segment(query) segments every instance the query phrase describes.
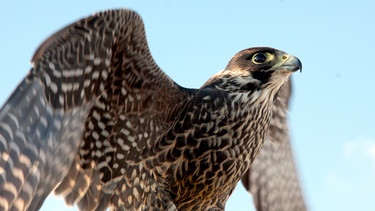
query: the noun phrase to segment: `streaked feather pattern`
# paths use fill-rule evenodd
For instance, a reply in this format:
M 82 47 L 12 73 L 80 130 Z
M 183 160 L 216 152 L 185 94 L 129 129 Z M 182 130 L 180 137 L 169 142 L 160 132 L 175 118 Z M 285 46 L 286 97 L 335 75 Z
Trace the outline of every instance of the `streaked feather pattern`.
M 51 190 L 64 196 L 68 204 L 77 204 L 81 210 L 104 210 L 108 207 L 115 210 L 223 210 L 226 202 L 237 183 L 248 169 L 261 148 L 271 120 L 274 98 L 291 73 L 303 67 L 296 57 L 272 48 L 250 48 L 239 52 L 230 61 L 225 69 L 211 78 L 199 89 L 189 89 L 179 86 L 156 65 L 149 51 L 141 18 L 135 12 L 128 10 L 112 10 L 95 14 L 69 25 L 48 38 L 38 49 L 33 58 L 33 67 L 0 111 L 0 208 L 7 210 L 38 210 Z

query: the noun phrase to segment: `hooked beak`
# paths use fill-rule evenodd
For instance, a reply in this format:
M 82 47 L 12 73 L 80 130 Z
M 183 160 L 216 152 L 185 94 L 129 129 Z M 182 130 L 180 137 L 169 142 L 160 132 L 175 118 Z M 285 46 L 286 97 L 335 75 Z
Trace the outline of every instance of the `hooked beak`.
M 282 57 L 283 61 L 280 66 L 279 68 L 281 68 L 288 71 L 292 72 L 296 72 L 297 70 L 301 70 L 299 71 L 302 72 L 302 64 L 300 60 L 297 57 L 290 55 L 287 54 Z

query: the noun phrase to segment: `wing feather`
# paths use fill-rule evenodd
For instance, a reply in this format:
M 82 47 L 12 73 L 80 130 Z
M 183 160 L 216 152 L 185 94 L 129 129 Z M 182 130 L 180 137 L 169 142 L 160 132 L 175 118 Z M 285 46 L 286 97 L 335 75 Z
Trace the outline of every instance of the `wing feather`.
M 86 128 L 90 129 L 85 132 L 84 139 L 80 147 L 79 156 L 75 158 L 74 171 L 78 171 L 77 175 L 68 175 L 56 189 L 56 193 L 64 193 L 68 204 L 76 203 L 82 209 L 105 209 L 110 200 L 120 201 L 111 198 L 124 174 L 125 170 L 129 168 L 128 163 L 138 162 L 141 158 L 135 156 L 151 144 L 149 140 L 156 140 L 162 135 L 162 131 L 170 125 L 175 117 L 172 113 L 179 112 L 179 108 L 188 97 L 188 92 L 192 92 L 179 86 L 161 71 L 152 58 L 148 48 L 143 24 L 139 16 L 133 12 L 124 10 L 96 14 L 106 19 L 111 18 L 117 22 L 104 24 L 102 27 L 113 26 L 112 35 L 105 35 L 107 39 L 112 39 L 116 42 L 111 44 L 112 55 L 110 62 L 111 73 L 108 77 L 109 92 L 101 96 L 92 109 L 86 122 Z M 92 175 L 88 177 L 87 168 L 93 169 Z M 106 29 L 96 27 L 98 31 L 106 31 Z M 84 183 L 78 183 L 82 178 L 86 179 Z M 91 40 L 97 40 L 96 36 L 92 36 Z M 101 130 L 101 135 L 96 133 Z
M 21 83 L 0 111 L 0 135 L 1 139 L 0 174 L 0 191 L 6 202 L 1 203 L 0 207 L 6 210 L 11 209 L 23 210 L 28 207 L 37 209 L 44 199 L 44 196 L 50 192 L 63 177 L 69 169 L 75 149 L 78 147 L 77 139 L 83 131 L 83 127 L 74 125 L 72 122 L 78 123 L 83 121 L 85 114 L 84 110 L 77 108 L 66 111 L 54 109 L 44 96 L 45 87 L 39 78 L 31 74 Z M 73 125 L 77 128 L 64 127 L 64 124 Z M 32 207 L 31 202 L 36 206 Z
M 144 150 L 148 140 L 155 140 L 161 130 L 169 125 L 175 115 L 170 113 L 179 111 L 179 106 L 187 96 L 186 92 L 161 71 L 152 58 L 148 48 L 143 24 L 141 19 L 135 12 L 127 10 L 112 10 L 95 14 L 69 25 L 48 38 L 37 50 L 32 60 L 33 68 L 0 110 L 0 193 L 0 208 L 20 210 L 26 209 L 35 210 L 39 208 L 48 194 L 60 183 L 57 192 L 63 194 L 69 203 L 76 203 L 82 208 L 104 209 L 111 198 L 110 192 L 113 191 L 123 170 L 114 166 L 123 159 L 115 155 L 121 153 L 129 160 L 138 159 L 128 152 L 136 150 Z M 149 134 L 139 134 L 144 128 L 152 126 Z M 130 132 L 131 126 L 139 123 L 145 123 Z M 119 137 L 124 140 L 123 144 L 118 142 Z M 129 131 L 124 133 L 123 127 Z M 121 152 L 115 151 L 121 147 Z

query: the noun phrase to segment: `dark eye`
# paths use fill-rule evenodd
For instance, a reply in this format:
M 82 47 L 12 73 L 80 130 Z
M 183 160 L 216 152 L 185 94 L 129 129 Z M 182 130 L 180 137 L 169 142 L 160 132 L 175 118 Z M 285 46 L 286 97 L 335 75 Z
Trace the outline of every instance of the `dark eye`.
M 256 64 L 261 64 L 267 61 L 267 56 L 263 53 L 258 53 L 254 55 L 252 60 L 254 60 L 252 61 Z

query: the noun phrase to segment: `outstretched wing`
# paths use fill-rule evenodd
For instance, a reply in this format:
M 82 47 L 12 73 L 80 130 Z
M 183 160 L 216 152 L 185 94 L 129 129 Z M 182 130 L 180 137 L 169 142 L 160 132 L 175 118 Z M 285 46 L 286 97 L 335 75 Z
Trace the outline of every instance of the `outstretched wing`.
M 127 10 L 113 10 L 96 14 L 66 27 L 50 37 L 39 48 L 33 58 L 34 67 L 14 92 L 0 111 L 0 210 L 35 210 L 39 208 L 48 194 L 61 182 L 58 191 L 66 195 L 70 202 L 80 202 L 85 195 L 100 195 L 104 189 L 92 188 L 93 184 L 99 184 L 98 180 L 106 182 L 112 181 L 123 169 L 110 170 L 116 165 L 116 147 L 128 147 L 112 140 L 117 136 L 113 131 L 120 131 L 118 121 L 125 125 L 134 123 L 125 118 L 140 121 L 152 122 L 159 128 L 167 127 L 170 117 L 166 111 L 171 111 L 171 105 L 176 107 L 185 96 L 180 87 L 162 72 L 154 62 L 148 49 L 144 28 L 141 18 L 134 12 Z M 157 130 L 152 134 L 141 134 L 145 136 L 157 136 Z M 103 154 L 110 155 L 112 159 L 103 159 Z M 143 148 L 136 143 L 131 146 L 137 149 Z M 86 171 L 85 167 L 96 166 Z M 126 155 L 117 156 L 118 160 Z M 97 196 L 91 200 L 98 200 Z
M 289 137 L 287 118 L 288 105 L 291 92 L 291 83 L 290 81 L 281 88 L 273 108 L 273 115 L 269 129 L 267 138 L 264 143 L 263 147 L 248 171 L 242 178 L 243 185 L 253 196 L 256 209 L 260 211 L 305 211 L 306 207 L 299 182 L 298 175 Z

